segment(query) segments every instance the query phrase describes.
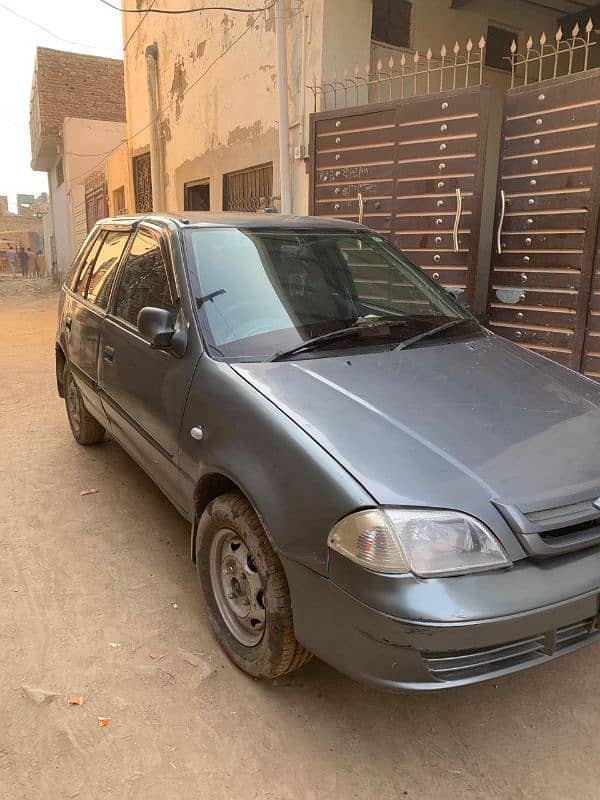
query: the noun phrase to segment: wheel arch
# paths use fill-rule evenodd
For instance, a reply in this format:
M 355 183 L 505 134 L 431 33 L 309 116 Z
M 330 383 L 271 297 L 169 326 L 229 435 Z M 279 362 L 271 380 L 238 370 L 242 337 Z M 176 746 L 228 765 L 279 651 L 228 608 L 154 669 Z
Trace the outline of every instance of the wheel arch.
M 57 342 L 55 346 L 56 381 L 59 397 L 64 398 L 65 395 L 64 390 L 64 371 L 67 361 L 66 356 L 60 344 Z
M 248 492 L 233 478 L 221 471 L 211 471 L 201 476 L 198 481 L 194 490 L 194 515 L 192 525 L 190 548 L 191 560 L 195 563 L 196 557 L 195 555 L 198 523 L 202 514 L 211 501 L 223 494 L 230 492 L 236 492 L 244 497 L 256 514 L 268 539 L 276 552 L 278 550 L 266 525 L 263 516 Z

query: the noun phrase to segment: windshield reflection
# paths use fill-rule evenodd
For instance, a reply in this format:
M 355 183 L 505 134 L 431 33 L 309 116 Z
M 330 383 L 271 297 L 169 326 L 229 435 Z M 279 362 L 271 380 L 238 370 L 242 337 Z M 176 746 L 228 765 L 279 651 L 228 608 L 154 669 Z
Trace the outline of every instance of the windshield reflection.
M 472 320 L 455 302 L 426 278 L 421 271 L 376 235 L 324 230 L 212 228 L 191 228 L 186 231 L 193 285 L 199 317 L 207 343 L 217 354 L 227 357 L 265 359 L 346 328 L 360 328 L 358 335 L 329 337 L 327 342 L 317 343 L 321 351 L 389 345 L 416 336 L 449 320 Z M 372 324 L 387 320 L 394 324 Z

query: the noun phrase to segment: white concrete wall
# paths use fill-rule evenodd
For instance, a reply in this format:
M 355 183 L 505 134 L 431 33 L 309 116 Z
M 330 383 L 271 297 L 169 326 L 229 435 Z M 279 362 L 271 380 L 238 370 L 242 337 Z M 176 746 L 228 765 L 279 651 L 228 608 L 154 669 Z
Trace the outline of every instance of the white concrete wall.
M 55 165 L 49 173 L 49 199 L 54 237 L 54 250 L 56 258 L 55 272 L 58 278 L 64 277 L 70 266 L 72 259 L 72 252 L 70 235 L 69 207 L 67 199 L 66 182 L 57 187 Z M 52 273 L 52 266 L 53 251 L 51 247 L 48 260 Z

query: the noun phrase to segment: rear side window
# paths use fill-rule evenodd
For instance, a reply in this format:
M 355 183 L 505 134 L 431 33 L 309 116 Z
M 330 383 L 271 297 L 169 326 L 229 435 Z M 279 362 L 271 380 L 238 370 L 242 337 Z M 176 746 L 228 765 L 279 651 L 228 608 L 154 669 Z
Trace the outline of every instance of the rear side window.
M 76 293 L 83 295 L 86 287 L 90 272 L 103 239 L 102 232 L 94 241 L 81 263 L 79 270 L 75 275 L 73 282 L 69 287 Z
M 140 230 L 136 234 L 124 265 L 115 307 L 115 315 L 136 327 L 139 311 L 146 306 L 162 308 L 174 312 L 175 305 L 169 283 L 166 264 L 158 237 L 148 231 Z
M 129 231 L 108 231 L 93 265 L 87 292 L 87 300 L 106 310 L 112 285 L 114 281 L 116 270 L 129 237 Z

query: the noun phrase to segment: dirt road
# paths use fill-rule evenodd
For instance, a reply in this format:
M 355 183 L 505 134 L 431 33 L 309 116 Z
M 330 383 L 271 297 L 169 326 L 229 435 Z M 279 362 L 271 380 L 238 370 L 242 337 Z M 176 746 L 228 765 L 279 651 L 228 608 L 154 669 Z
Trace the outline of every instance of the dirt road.
M 225 659 L 211 636 L 188 555 L 188 527 L 140 469 L 112 442 L 86 449 L 74 443 L 54 385 L 53 349 L 56 297 L 46 284 L 3 279 L 0 283 L 0 792 L 2 800 L 73 798 L 163 800 L 221 800 L 267 798 L 274 800 L 395 800 L 399 798 L 597 798 L 600 794 L 600 648 L 596 645 L 538 669 L 492 683 L 432 696 L 387 696 L 356 685 L 316 660 L 294 675 L 267 685 L 247 678 Z M 50 702 L 38 703 L 22 686 L 57 694 Z M 84 695 L 84 706 L 68 706 L 68 695 Z M 111 725 L 100 728 L 96 717 L 111 717 Z

